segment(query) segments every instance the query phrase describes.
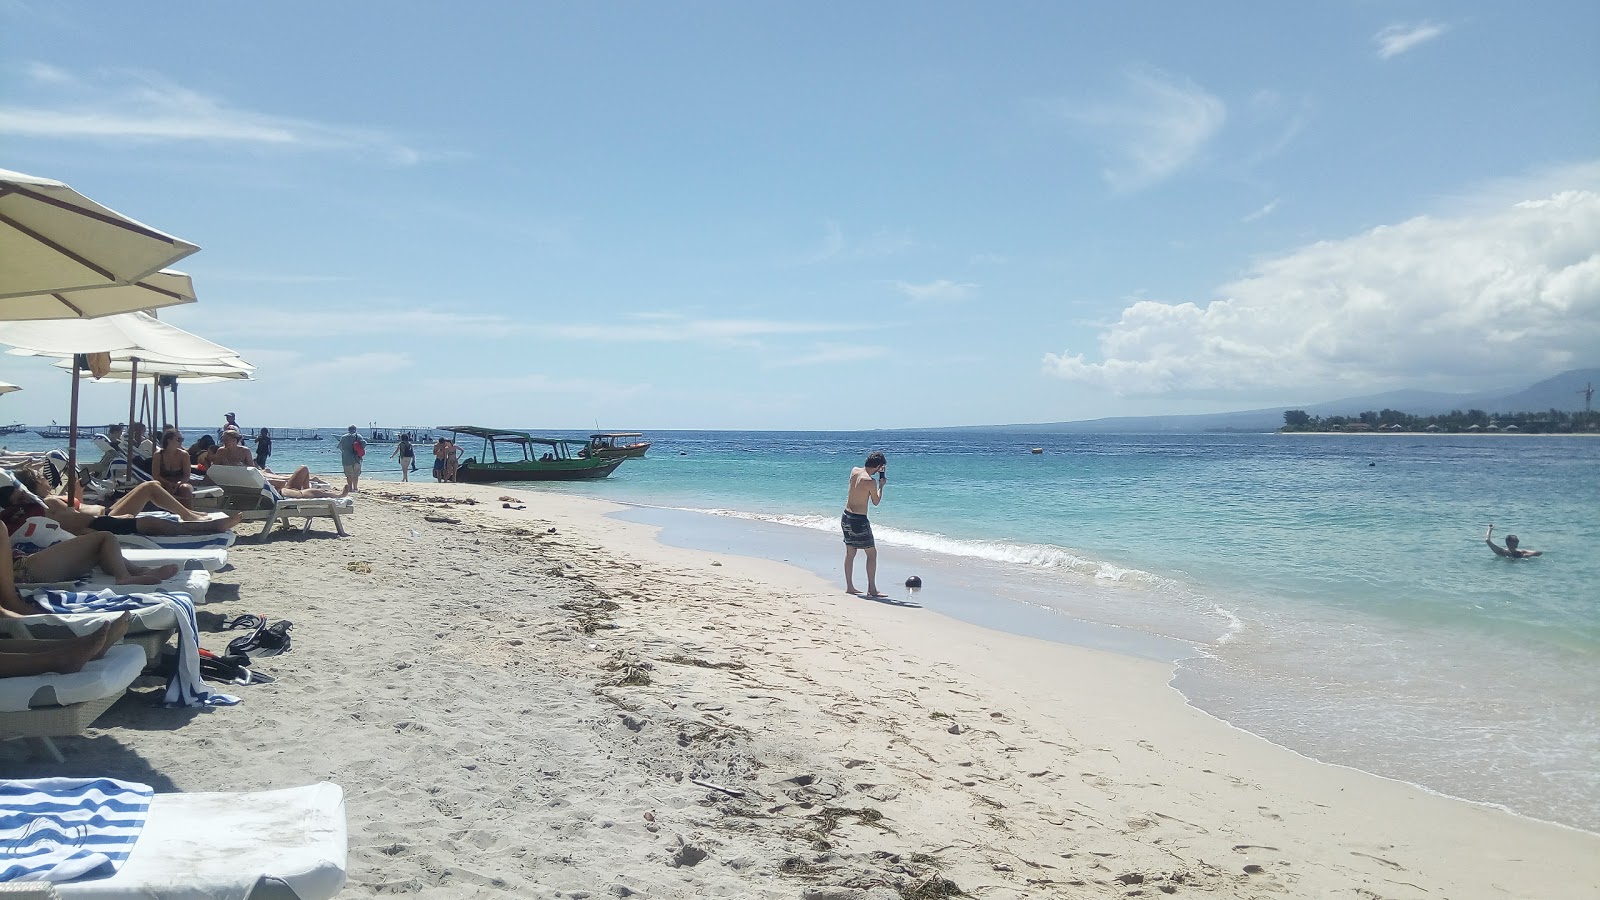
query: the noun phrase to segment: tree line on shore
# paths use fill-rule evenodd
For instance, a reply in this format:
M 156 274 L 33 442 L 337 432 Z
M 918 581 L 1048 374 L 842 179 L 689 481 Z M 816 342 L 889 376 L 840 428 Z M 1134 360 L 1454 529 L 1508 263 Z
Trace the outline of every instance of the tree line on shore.
M 1504 432 L 1539 434 L 1600 431 L 1600 418 L 1585 412 L 1570 412 L 1554 409 L 1539 412 L 1491 413 L 1479 409 L 1453 410 L 1444 414 L 1422 416 L 1386 408 L 1378 411 L 1365 411 L 1353 416 L 1316 416 L 1294 408 L 1283 413 L 1284 423 L 1279 432 L 1419 431 L 1451 433 Z

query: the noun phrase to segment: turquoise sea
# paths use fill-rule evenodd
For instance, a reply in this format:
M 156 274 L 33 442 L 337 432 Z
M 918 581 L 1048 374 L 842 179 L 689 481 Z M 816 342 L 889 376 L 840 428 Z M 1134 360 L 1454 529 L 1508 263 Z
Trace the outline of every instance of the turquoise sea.
M 1600 440 L 1583 437 L 1350 435 L 1033 435 L 996 431 L 833 433 L 657 432 L 648 458 L 628 461 L 606 482 L 516 487 L 535 502 L 537 491 L 575 492 L 636 505 L 629 517 L 662 524 L 668 541 L 784 559 L 839 579 L 838 521 L 848 470 L 875 448 L 889 455 L 889 488 L 872 517 L 880 544 L 880 585 L 905 601 L 998 628 L 1177 661 L 1173 685 L 1199 709 L 1298 752 L 1543 819 L 1600 833 Z M 281 442 L 274 462 L 338 471 L 330 445 Z M 1546 555 L 1522 562 L 1497 558 L 1482 543 L 1489 522 Z M 388 446 L 372 446 L 367 478 L 396 479 Z M 909 574 L 921 575 L 926 587 L 913 595 L 900 585 Z

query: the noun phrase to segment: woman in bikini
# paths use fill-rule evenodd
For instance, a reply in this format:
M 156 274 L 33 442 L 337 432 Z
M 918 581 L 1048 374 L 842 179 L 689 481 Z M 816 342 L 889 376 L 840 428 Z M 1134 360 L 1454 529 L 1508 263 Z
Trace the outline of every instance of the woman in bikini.
M 189 451 L 184 447 L 182 434 L 174 428 L 163 433 L 161 447 L 155 458 L 156 480 L 184 506 L 191 506 L 194 497 L 190 482 L 192 461 Z

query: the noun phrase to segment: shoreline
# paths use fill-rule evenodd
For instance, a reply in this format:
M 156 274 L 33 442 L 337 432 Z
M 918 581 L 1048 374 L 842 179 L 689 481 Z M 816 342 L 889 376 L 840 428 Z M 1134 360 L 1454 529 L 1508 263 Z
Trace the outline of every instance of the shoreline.
M 1245 898 L 1273 892 L 1307 897 L 1362 890 L 1381 897 L 1589 897 L 1600 887 L 1600 838 L 1296 755 L 1186 705 L 1162 663 L 987 630 L 928 611 L 860 601 L 808 572 L 779 562 L 665 546 L 655 528 L 610 517 L 620 506 L 603 500 L 502 487 L 369 481 L 345 540 L 325 533 L 239 545 L 202 611 L 202 644 L 218 649 L 232 634 L 213 632 L 217 618 L 251 612 L 296 621 L 294 651 L 260 661 L 279 681 L 239 690 L 245 705 L 203 712 L 151 709 L 138 692 L 119 702 L 84 739 L 63 740 L 64 767 L 0 745 L 0 760 L 26 776 L 92 772 L 153 782 L 159 790 L 245 790 L 333 780 L 345 787 L 351 834 L 349 897 L 404 891 L 449 898 L 490 894 L 793 898 L 804 895 L 891 900 L 898 890 L 945 879 L 976 897 L 1125 897 L 1130 890 Z

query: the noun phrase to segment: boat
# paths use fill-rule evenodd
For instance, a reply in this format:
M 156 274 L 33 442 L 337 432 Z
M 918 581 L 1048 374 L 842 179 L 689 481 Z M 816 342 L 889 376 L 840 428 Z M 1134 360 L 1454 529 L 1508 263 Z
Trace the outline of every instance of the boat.
M 596 433 L 590 435 L 590 440 L 586 450 L 587 455 L 605 458 L 639 458 L 644 456 L 651 445 L 650 441 L 631 441 L 627 439 L 642 438 L 642 433 Z
M 24 424 L 19 423 L 5 426 L 0 426 L 0 435 L 22 433 L 28 430 Z
M 457 480 L 474 483 L 534 481 L 558 481 L 603 479 L 624 462 L 625 458 L 609 458 L 586 455 L 588 445 L 585 441 L 538 437 L 527 432 L 459 425 L 437 427 L 437 431 L 451 433 L 451 439 L 458 443 L 457 435 L 481 438 L 483 443 L 478 455 L 461 460 L 457 470 Z
M 367 432 L 363 437 L 366 443 L 377 444 L 396 444 L 402 435 L 407 435 L 413 444 L 429 444 L 435 441 L 430 429 L 419 426 L 381 427 L 371 424 Z
M 70 440 L 70 425 L 59 425 L 53 423 L 49 426 L 41 426 L 31 429 L 39 437 L 49 440 Z M 109 426 L 100 426 L 78 425 L 77 430 L 80 437 L 86 439 L 95 433 L 105 431 Z

